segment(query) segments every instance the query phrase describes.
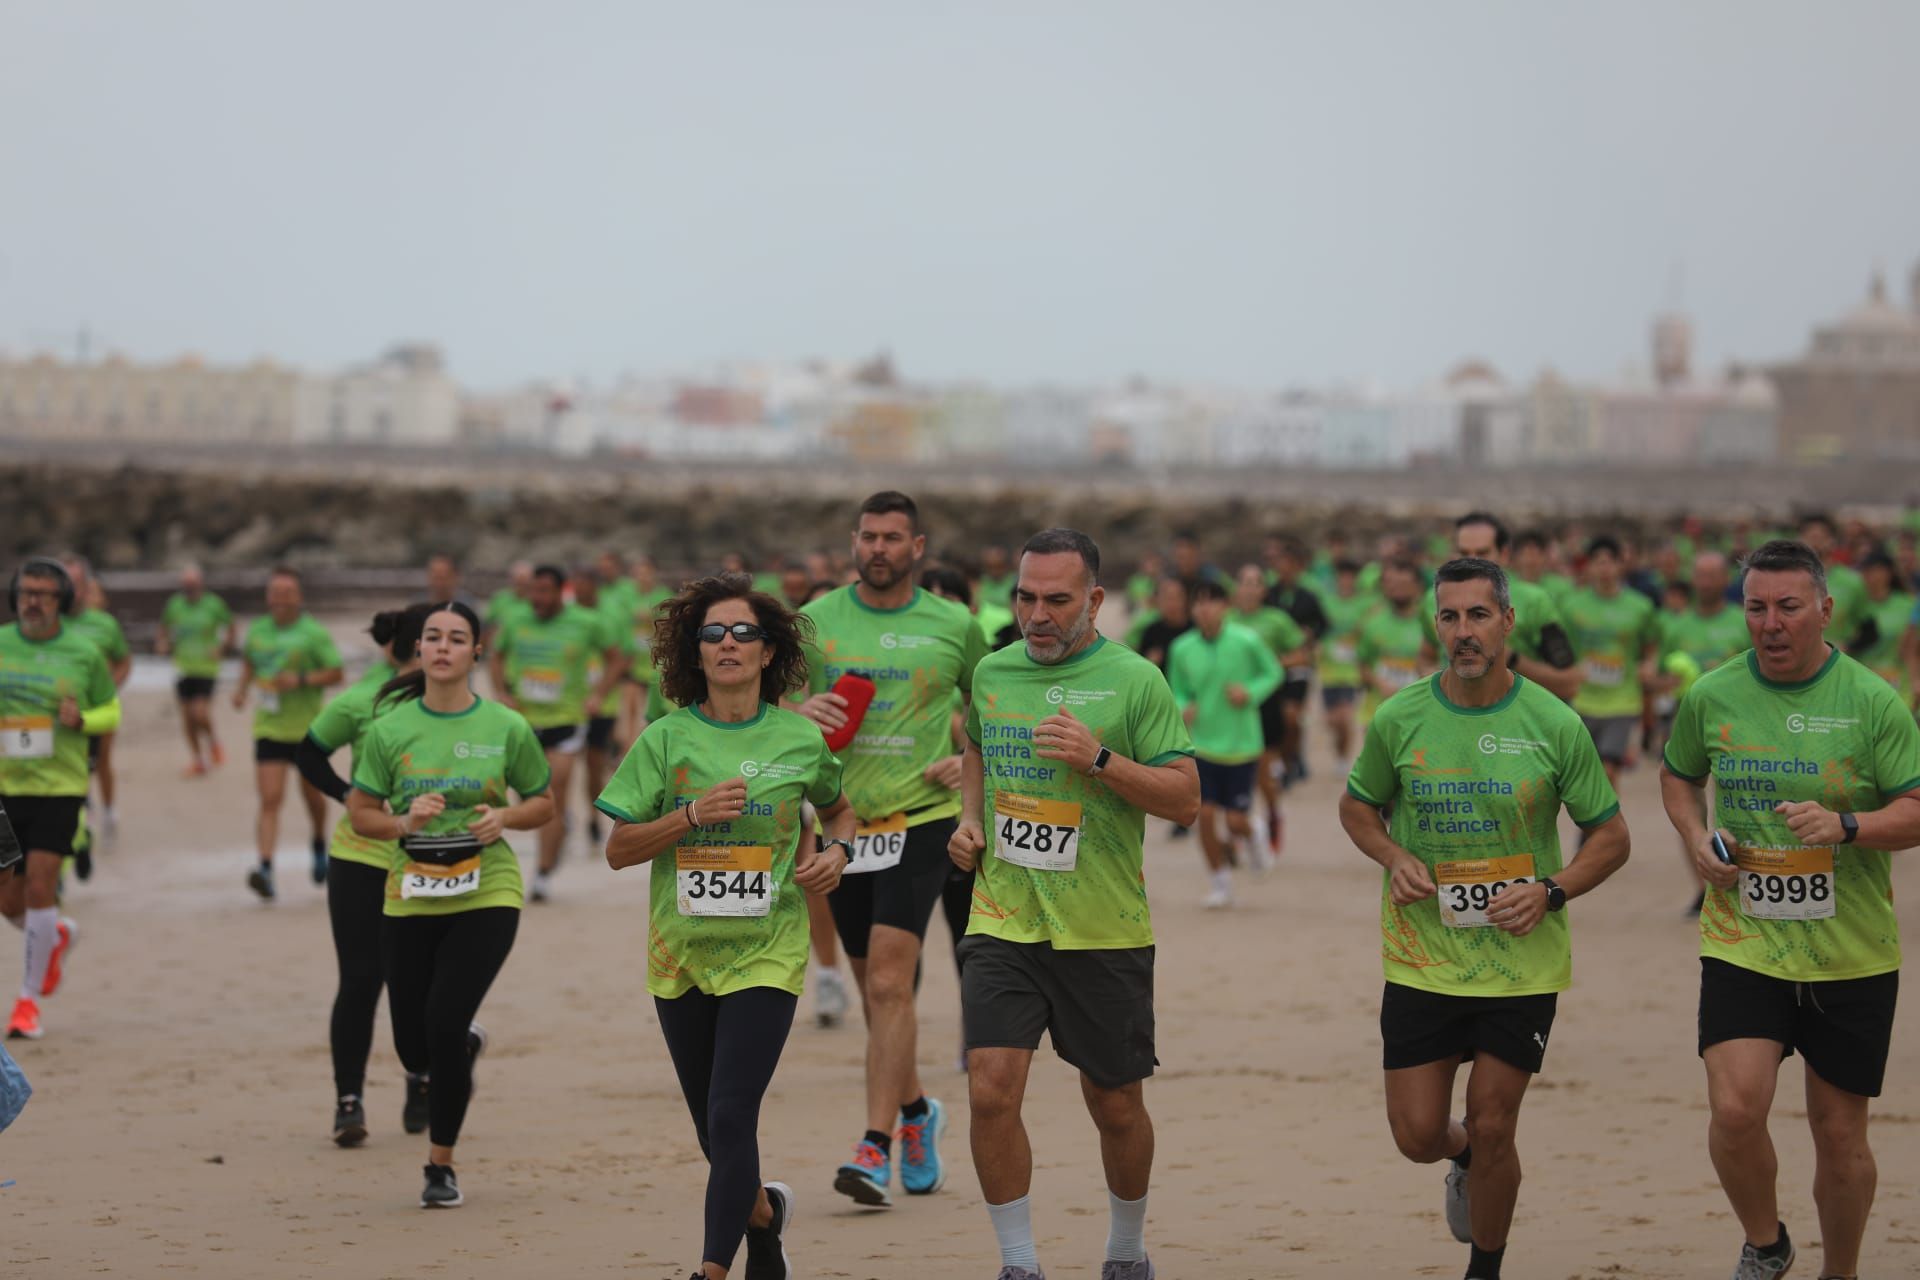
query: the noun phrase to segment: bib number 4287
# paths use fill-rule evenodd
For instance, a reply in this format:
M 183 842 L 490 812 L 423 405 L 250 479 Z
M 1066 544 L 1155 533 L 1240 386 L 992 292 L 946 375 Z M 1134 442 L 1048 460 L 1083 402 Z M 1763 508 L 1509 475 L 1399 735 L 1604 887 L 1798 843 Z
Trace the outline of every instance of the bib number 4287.
M 1002 792 L 995 795 L 991 811 L 996 856 L 1002 860 L 1032 869 L 1048 871 L 1072 871 L 1077 864 L 1083 809 L 1078 803 L 1055 801 Z

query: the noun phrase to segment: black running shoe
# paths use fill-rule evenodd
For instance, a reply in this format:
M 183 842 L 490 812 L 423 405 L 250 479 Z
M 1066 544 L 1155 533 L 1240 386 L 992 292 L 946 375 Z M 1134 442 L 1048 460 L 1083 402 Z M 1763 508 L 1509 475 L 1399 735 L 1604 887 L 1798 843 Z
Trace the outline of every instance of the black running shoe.
M 75 849 L 73 856 L 76 877 L 83 883 L 90 880 L 93 869 L 93 863 L 91 845 Z
M 359 1096 L 342 1096 L 338 1101 L 333 1126 L 333 1139 L 339 1147 L 352 1147 L 360 1145 L 368 1135 L 364 1105 Z
M 275 901 L 275 892 L 273 874 L 271 864 L 259 864 L 249 873 L 246 883 L 263 901 Z
M 792 1219 L 794 1200 L 792 1189 L 784 1183 L 770 1182 L 764 1185 L 772 1211 L 772 1220 L 765 1228 L 748 1227 L 745 1236 L 746 1253 L 745 1280 L 790 1280 L 792 1273 L 783 1245 L 783 1231 Z
M 430 1079 L 425 1075 L 408 1074 L 406 1082 L 406 1096 L 403 1108 L 403 1127 L 405 1132 L 411 1135 L 417 1135 L 426 1131 L 430 1122 Z
M 321 837 L 314 837 L 311 843 L 312 865 L 312 877 L 314 885 L 325 885 L 328 869 L 328 855 L 326 843 Z
M 431 1162 L 424 1166 L 425 1182 L 420 1202 L 422 1208 L 444 1208 L 457 1207 L 463 1203 L 463 1197 L 458 1186 L 454 1170 L 451 1166 L 439 1165 Z

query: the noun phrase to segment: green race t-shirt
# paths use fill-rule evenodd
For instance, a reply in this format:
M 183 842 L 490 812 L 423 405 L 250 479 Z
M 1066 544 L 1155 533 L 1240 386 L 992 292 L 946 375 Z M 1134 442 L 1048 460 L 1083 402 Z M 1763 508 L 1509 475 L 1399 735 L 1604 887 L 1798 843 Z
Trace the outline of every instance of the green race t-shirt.
M 1696 606 L 1680 613 L 1663 614 L 1661 644 L 1663 656 L 1678 652 L 1690 656 L 1702 672 L 1710 670 L 1750 647 L 1750 638 L 1742 609 L 1727 604 L 1711 615 L 1702 615 Z
M 1644 698 L 1638 669 L 1646 647 L 1659 641 L 1654 605 L 1638 591 L 1622 588 L 1608 598 L 1590 590 L 1575 591 L 1561 602 L 1561 611 L 1582 666 L 1583 682 L 1572 704 L 1582 715 L 1598 718 L 1639 716 Z
M 1285 679 L 1271 645 L 1249 627 L 1228 620 L 1214 640 L 1208 640 L 1197 627 L 1174 639 L 1169 651 L 1167 678 L 1178 709 L 1196 708 L 1189 729 L 1196 756 L 1215 764 L 1239 764 L 1257 760 L 1265 749 L 1260 707 Z M 1244 704 L 1234 708 L 1225 693 L 1230 685 L 1239 685 L 1248 696 Z M 1288 620 L 1293 621 L 1279 610 L 1271 611 Z
M 814 637 L 808 647 L 809 693 L 826 692 L 849 670 L 871 675 L 877 690 L 853 741 L 842 751 L 848 799 L 863 822 L 873 822 L 904 813 L 910 826 L 952 817 L 960 811 L 958 792 L 924 778 L 924 770 L 952 753 L 951 718 L 972 685 L 973 671 L 987 650 L 979 625 L 965 607 L 917 588 L 909 605 L 883 611 L 863 603 L 852 584 L 809 603 L 800 612 L 813 623 Z
M 1425 674 L 1427 641 L 1418 610 L 1405 615 L 1398 614 L 1388 605 L 1384 604 L 1361 623 L 1355 652 L 1360 669 L 1371 672 L 1379 686 L 1368 688 L 1361 709 L 1361 723 L 1368 723 L 1386 699 L 1417 681 Z
M 1907 673 L 1899 651 L 1914 607 L 1914 597 L 1896 590 L 1878 603 L 1866 598 L 1856 631 L 1871 618 L 1878 633 L 1873 643 L 1853 656 L 1896 689 L 1905 690 Z
M 1056 666 L 1035 663 L 1021 644 L 994 651 L 978 666 L 967 730 L 984 763 L 986 847 L 980 859 L 968 932 L 1069 950 L 1136 948 L 1154 944 L 1143 867 L 1144 814 L 1102 783 L 1035 754 L 1031 736 L 1037 723 L 1064 709 L 1088 726 L 1100 742 L 1118 755 L 1155 767 L 1193 753 L 1193 744 L 1165 680 L 1155 665 L 1123 646 L 1100 640 Z M 1070 864 L 1069 869 L 1044 869 L 1035 863 Z
M 1702 955 L 1793 982 L 1866 977 L 1898 969 L 1901 957 L 1887 852 L 1850 846 L 1806 848 L 1774 809 L 1780 803 L 1813 800 L 1836 812 L 1870 812 L 1920 785 L 1920 729 L 1889 684 L 1852 659 L 1834 650 L 1815 677 L 1797 684 L 1775 684 L 1761 675 L 1752 650 L 1740 661 L 1728 662 L 1701 677 L 1681 700 L 1664 756 L 1669 771 L 1698 782 L 1713 776 L 1711 824 L 1737 841 L 1742 874 L 1731 892 L 1709 888 L 1700 917 Z
M 64 698 L 73 697 L 83 712 L 112 703 L 117 695 L 105 657 L 98 646 L 64 623 L 56 636 L 37 641 L 24 637 L 17 622 L 0 629 L 0 793 L 9 796 L 85 796 L 89 788 L 87 735 L 60 722 L 59 709 Z
M 405 813 L 415 796 L 431 792 L 444 794 L 447 807 L 420 833 L 428 836 L 463 834 L 478 804 L 501 808 L 511 803 L 509 788 L 525 799 L 546 792 L 551 774 L 543 749 L 523 716 L 499 703 L 477 697 L 464 712 L 436 713 L 417 698 L 379 714 L 355 745 L 353 787 L 384 800 L 395 814 Z M 479 883 L 469 892 L 453 897 L 405 897 L 408 866 L 403 854 L 392 862 L 383 911 L 389 916 L 445 915 L 492 907 L 522 907 L 523 884 L 517 857 L 504 838 L 485 846 L 479 857 Z
M 1514 996 L 1558 992 L 1571 984 L 1571 958 L 1567 911 L 1548 913 L 1532 933 L 1516 938 L 1484 922 L 1484 908 L 1501 885 L 1558 874 L 1563 865 L 1556 822 L 1563 806 L 1581 827 L 1596 827 L 1618 813 L 1618 801 L 1589 735 L 1576 712 L 1544 688 L 1516 675 L 1510 692 L 1493 706 L 1467 708 L 1447 700 L 1438 673 L 1404 690 L 1380 708 L 1347 781 L 1348 792 L 1367 805 L 1392 808 L 1388 829 L 1393 841 L 1426 864 L 1440 891 L 1435 897 L 1396 908 L 1383 873 L 1381 918 L 1383 965 L 1388 982 L 1451 995 Z
M 1270 606 L 1263 605 L 1250 612 L 1233 611 L 1229 616 L 1230 620 L 1252 631 L 1265 643 L 1276 658 L 1293 653 L 1307 644 L 1308 636 L 1292 616 L 1283 610 Z
M 496 591 L 489 598 L 483 623 L 486 630 L 493 631 L 504 625 L 511 615 L 524 611 L 530 611 L 530 606 L 513 588 L 507 587 Z
M 671 999 L 696 989 L 715 997 L 755 987 L 771 987 L 797 994 L 803 990 L 809 948 L 808 915 L 803 893 L 792 878 L 802 831 L 802 799 L 824 809 L 841 796 L 842 769 L 816 724 L 799 714 L 764 704 L 755 719 L 737 723 L 715 722 L 693 707 L 675 711 L 648 725 L 595 802 L 599 810 L 624 823 L 647 823 L 683 807 L 728 778 L 745 777 L 748 783 L 747 810 L 735 821 L 689 829 L 677 846 L 653 859 L 649 889 L 648 992 Z M 735 876 L 766 876 L 766 915 L 698 915 L 692 896 L 682 902 L 678 873 L 732 863 Z
M 306 736 L 323 754 L 330 755 L 346 744 L 357 756 L 364 734 L 376 718 L 404 704 L 393 697 L 374 705 L 380 689 L 394 674 L 394 668 L 380 660 L 352 685 L 328 702 L 315 717 Z M 343 813 L 332 834 L 329 846 L 329 857 L 389 870 L 399 854 L 397 842 L 368 839 L 353 830 L 349 816 Z M 353 776 L 353 765 L 350 757 L 348 778 Z
M 97 646 L 111 665 L 128 657 L 130 650 L 121 625 L 111 614 L 99 609 L 87 608 L 77 615 L 63 620 L 63 625 Z
M 1844 646 L 1853 634 L 1866 614 L 1870 603 L 1863 576 L 1851 567 L 1843 564 L 1831 564 L 1826 567 L 1829 593 L 1833 601 L 1833 608 L 1829 624 L 1824 634 L 1828 641 L 1837 646 Z
M 596 662 L 613 644 L 602 615 L 581 606 L 566 603 L 551 619 L 542 619 L 530 608 L 508 612 L 494 640 L 503 659 L 508 686 L 528 723 L 537 729 L 582 725 L 589 719 L 587 702 L 591 693 L 590 676 Z
M 1329 625 L 1317 652 L 1318 675 L 1324 688 L 1351 688 L 1360 685 L 1358 654 L 1359 634 L 1368 617 L 1383 606 L 1379 597 L 1357 591 L 1345 597 L 1330 589 L 1321 595 L 1321 604 Z
M 204 592 L 196 602 L 182 593 L 173 594 L 164 607 L 161 622 L 167 629 L 177 673 L 185 677 L 212 678 L 218 675 L 223 641 L 233 615 L 224 600 L 210 592 Z
M 596 608 L 602 619 L 604 637 L 608 645 L 628 659 L 630 680 L 640 653 L 631 600 L 633 592 L 629 591 L 613 598 L 603 594 Z M 610 718 L 620 716 L 623 700 L 622 685 L 616 685 L 592 710 L 593 716 Z M 590 681 L 596 687 L 603 674 L 601 662 L 597 660 L 589 670 Z
M 297 743 L 304 738 L 324 699 L 324 690 L 310 686 L 277 691 L 266 686 L 267 681 L 284 672 L 312 674 L 341 667 L 341 658 L 326 628 L 304 612 L 289 627 L 279 627 L 270 616 L 256 619 L 247 630 L 242 643 L 243 656 L 251 665 L 255 681 L 253 737 L 281 743 Z

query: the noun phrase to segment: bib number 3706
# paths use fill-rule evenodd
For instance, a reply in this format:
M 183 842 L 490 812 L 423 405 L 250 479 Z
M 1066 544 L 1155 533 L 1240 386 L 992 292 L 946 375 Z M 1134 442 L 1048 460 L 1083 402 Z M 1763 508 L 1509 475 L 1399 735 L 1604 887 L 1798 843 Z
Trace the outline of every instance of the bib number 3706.
M 1827 847 L 1770 849 L 1741 847 L 1736 859 L 1740 874 L 1738 883 L 1743 911 L 1749 918 L 1802 921 L 1835 917 L 1836 907 L 1832 849 Z
M 1434 869 L 1442 922 L 1449 928 L 1477 928 L 1491 926 L 1486 910 L 1499 893 L 1512 885 L 1534 883 L 1534 862 L 1531 855 L 1522 854 L 1496 858 L 1459 860 L 1437 863 Z
M 908 830 L 905 813 L 899 813 L 875 823 L 859 827 L 856 832 L 854 852 L 843 874 L 849 875 L 877 872 L 897 866 L 902 860 Z
M 713 846 L 680 848 L 676 856 L 676 885 L 679 915 L 688 916 L 729 917 L 763 917 L 769 915 L 772 895 L 771 846 Z
M 991 812 L 995 838 L 995 854 L 1001 860 L 1032 869 L 1047 871 L 1072 871 L 1077 863 L 1083 811 L 1080 804 L 1000 792 L 994 796 Z

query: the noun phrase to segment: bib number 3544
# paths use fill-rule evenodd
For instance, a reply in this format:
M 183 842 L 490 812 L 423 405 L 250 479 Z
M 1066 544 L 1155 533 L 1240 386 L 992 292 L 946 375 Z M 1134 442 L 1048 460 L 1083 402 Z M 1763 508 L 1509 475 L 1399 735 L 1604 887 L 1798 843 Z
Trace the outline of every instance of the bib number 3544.
M 1486 911 L 1494 899 L 1510 885 L 1534 883 L 1534 861 L 1530 854 L 1482 859 L 1467 859 L 1437 863 L 1434 869 L 1442 923 L 1451 928 L 1491 927 Z
M 679 915 L 688 916 L 727 917 L 763 917 L 769 915 L 772 895 L 771 846 L 711 846 L 680 848 L 676 856 L 676 886 Z
M 1072 871 L 1076 865 L 1082 824 L 1082 807 L 1078 804 L 1000 792 L 995 795 L 991 810 L 996 856 L 1004 861 L 1032 869 L 1047 871 Z
M 1771 848 L 1740 847 L 1736 860 L 1739 870 L 1738 887 L 1743 911 L 1749 918 L 1801 921 L 1830 918 L 1836 915 L 1833 852 L 1829 847 Z

